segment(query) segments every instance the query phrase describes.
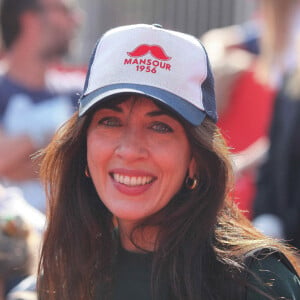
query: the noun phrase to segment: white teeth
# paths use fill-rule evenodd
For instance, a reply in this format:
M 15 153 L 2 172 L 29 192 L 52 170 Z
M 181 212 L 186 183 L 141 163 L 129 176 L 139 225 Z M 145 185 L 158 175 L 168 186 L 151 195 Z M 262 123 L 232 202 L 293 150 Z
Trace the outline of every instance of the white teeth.
M 124 184 L 129 185 L 130 183 L 130 177 L 129 176 L 125 176 L 124 179 Z
M 147 177 L 143 177 L 142 182 L 143 185 L 147 183 Z
M 118 183 L 120 180 L 120 175 L 118 174 L 114 174 L 114 178 Z
M 136 185 L 141 185 L 142 183 L 142 177 L 137 177 L 136 180 Z
M 149 176 L 137 176 L 139 177 L 134 176 L 130 177 L 131 176 L 126 176 L 116 173 L 114 173 L 113 176 L 114 180 L 119 183 L 130 186 L 135 186 L 149 184 L 152 180 L 153 182 L 153 177 Z
M 132 177 L 131 182 L 132 185 L 136 185 L 137 183 L 137 178 L 136 177 Z

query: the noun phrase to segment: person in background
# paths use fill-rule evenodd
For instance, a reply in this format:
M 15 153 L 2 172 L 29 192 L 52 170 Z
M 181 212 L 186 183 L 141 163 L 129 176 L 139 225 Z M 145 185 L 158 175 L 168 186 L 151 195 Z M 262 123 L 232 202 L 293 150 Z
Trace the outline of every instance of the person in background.
M 267 136 L 273 111 L 274 100 L 278 91 L 281 87 L 284 74 L 294 68 L 296 64 L 296 39 L 300 32 L 299 16 L 300 12 L 300 0 L 257 0 L 258 7 L 253 20 L 244 24 L 209 31 L 201 39 L 208 48 L 208 52 L 212 59 L 213 68 L 216 75 L 216 83 L 217 105 L 220 118 L 218 124 L 232 149 L 235 156 L 236 183 L 234 193 L 238 204 L 248 217 L 252 220 L 253 204 L 257 169 L 267 151 L 269 143 Z
M 271 236 L 276 236 L 289 241 L 290 244 L 300 249 L 300 136 L 299 132 L 300 124 L 300 91 L 299 87 L 300 79 L 300 58 L 298 55 L 297 69 L 292 72 L 288 73 L 282 86 L 277 94 L 269 136 L 270 146 L 265 159 L 258 171 L 257 187 L 254 202 L 254 216 L 253 223 L 258 229 Z M 300 39 L 299 37 L 298 52 L 300 49 Z
M 30 155 L 45 145 L 50 139 L 55 130 L 72 114 L 76 107 L 77 95 L 83 88 L 84 72 L 62 72 L 56 67 L 63 57 L 68 53 L 72 40 L 80 22 L 76 7 L 72 0 L 1 0 L 1 8 L 0 23 L 4 49 L 4 54 L 0 79 L 0 154 L 2 158 L 0 162 L 0 180 L 4 186 L 18 186 L 22 191 L 26 200 L 33 206 L 45 213 L 45 196 L 37 176 L 37 166 L 32 163 Z
M 105 33 L 94 49 L 86 79 L 85 88 L 80 98 L 79 110 L 59 129 L 49 145 L 41 153 L 41 177 L 47 190 L 49 211 L 39 268 L 37 290 L 39 299 L 98 299 L 126 300 L 131 299 L 176 299 L 180 300 L 203 299 L 250 299 L 296 299 L 300 297 L 299 265 L 294 264 L 294 253 L 291 248 L 258 232 L 240 212 L 230 197 L 232 178 L 231 162 L 228 149 L 216 124 L 217 118 L 213 79 L 206 51 L 198 39 L 187 34 L 165 29 L 158 25 L 137 24 L 114 28 Z
M 10 289 L 17 283 L 24 278 L 36 272 L 38 257 L 37 247 L 38 249 L 45 224 L 45 215 L 31 206 L 26 202 L 18 188 L 12 187 L 4 187 L 0 185 L 0 299 L 4 300 Z

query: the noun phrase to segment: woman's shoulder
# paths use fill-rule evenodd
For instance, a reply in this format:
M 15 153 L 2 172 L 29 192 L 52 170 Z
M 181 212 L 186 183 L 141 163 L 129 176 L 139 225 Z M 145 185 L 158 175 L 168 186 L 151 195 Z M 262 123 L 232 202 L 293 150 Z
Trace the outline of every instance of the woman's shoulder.
M 296 300 L 300 298 L 300 278 L 287 258 L 282 253 L 274 251 L 262 251 L 249 256 L 247 264 L 249 268 L 250 272 L 248 280 L 249 285 L 253 287 L 248 289 L 246 300 L 260 300 L 271 299 L 265 295 L 272 295 L 276 299 Z M 262 293 L 257 292 L 258 288 Z

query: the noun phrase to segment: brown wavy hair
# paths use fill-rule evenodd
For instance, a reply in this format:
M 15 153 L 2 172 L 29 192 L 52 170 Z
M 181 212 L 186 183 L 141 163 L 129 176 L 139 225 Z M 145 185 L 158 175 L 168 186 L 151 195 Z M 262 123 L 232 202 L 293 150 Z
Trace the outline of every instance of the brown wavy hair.
M 246 253 L 257 248 L 271 248 L 282 252 L 293 262 L 293 252 L 287 246 L 264 236 L 255 230 L 251 224 L 236 207 L 230 197 L 233 179 L 229 152 L 217 126 L 208 118 L 198 127 L 193 127 L 182 120 L 198 167 L 200 185 L 195 191 L 189 191 L 183 186 L 181 190 L 164 209 L 140 223 L 136 229 L 154 225 L 160 228 L 156 243 L 156 250 L 153 255 L 152 290 L 154 299 L 159 299 L 160 283 L 167 281 L 169 285 L 172 299 L 184 300 L 203 299 L 211 300 L 224 299 L 243 299 L 243 292 L 247 282 L 240 279 L 240 274 L 245 271 L 244 258 Z M 93 299 L 97 283 L 101 282 L 103 293 L 103 299 L 110 299 L 112 286 L 112 267 L 117 248 L 114 232 L 113 216 L 102 203 L 90 179 L 84 175 L 87 163 L 86 152 L 86 135 L 92 113 L 80 118 L 76 114 L 57 132 L 52 141 L 40 154 L 41 161 L 41 175 L 47 191 L 48 203 L 47 217 L 48 221 L 39 264 L 38 297 L 43 300 L 58 300 L 65 299 L 79 300 Z M 134 231 L 132 237 L 134 243 Z

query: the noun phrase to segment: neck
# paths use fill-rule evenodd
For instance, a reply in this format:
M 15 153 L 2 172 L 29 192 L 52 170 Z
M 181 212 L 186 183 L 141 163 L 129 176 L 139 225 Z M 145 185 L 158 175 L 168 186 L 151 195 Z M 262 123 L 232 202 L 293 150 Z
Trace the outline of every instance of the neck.
M 118 220 L 118 227 L 120 236 L 120 240 L 123 248 L 129 251 L 134 252 L 143 252 L 143 250 L 153 252 L 155 249 L 155 243 L 157 236 L 158 229 L 154 227 L 150 227 L 140 228 L 134 230 L 135 224 L 131 222 Z M 134 234 L 132 236 L 131 233 L 133 230 Z M 134 242 L 134 244 L 131 239 L 131 235 Z
M 40 89 L 44 88 L 46 84 L 45 79 L 45 75 L 49 62 L 48 62 L 36 53 L 32 51 L 24 51 L 23 52 L 24 48 L 13 47 L 15 48 L 11 50 L 6 54 L 7 64 L 7 74 L 10 78 L 28 88 L 33 89 Z

